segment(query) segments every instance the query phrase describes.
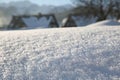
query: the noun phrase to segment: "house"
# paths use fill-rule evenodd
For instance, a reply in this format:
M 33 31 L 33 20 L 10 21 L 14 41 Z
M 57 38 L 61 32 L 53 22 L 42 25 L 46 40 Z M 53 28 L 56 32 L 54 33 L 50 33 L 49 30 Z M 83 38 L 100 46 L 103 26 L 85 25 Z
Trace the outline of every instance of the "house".
M 11 21 L 8 27 L 10 29 L 25 28 L 25 27 L 30 28 L 39 28 L 37 27 L 42 28 L 48 28 L 59 27 L 59 26 L 55 17 L 54 14 L 47 14 L 45 15 L 40 14 L 36 15 L 25 15 L 17 16 L 13 16 Z
M 62 26 L 63 27 L 76 27 L 81 26 L 79 27 L 85 26 L 89 24 L 93 23 L 97 21 L 97 18 L 93 16 L 86 16 L 78 14 L 70 14 L 67 18 L 63 19 Z
M 62 23 L 62 27 L 76 27 L 77 26 L 73 18 L 72 19 L 72 15 L 69 15 L 67 18 L 63 19 Z

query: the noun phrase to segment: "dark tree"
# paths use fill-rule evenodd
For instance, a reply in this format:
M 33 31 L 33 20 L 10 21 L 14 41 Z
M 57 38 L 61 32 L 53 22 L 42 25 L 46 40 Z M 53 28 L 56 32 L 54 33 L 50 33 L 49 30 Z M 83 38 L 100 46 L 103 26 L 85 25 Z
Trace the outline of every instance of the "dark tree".
M 86 14 L 90 14 L 94 15 L 98 17 L 98 21 L 105 20 L 110 16 L 115 15 L 113 16 L 117 18 L 115 19 L 119 19 L 120 17 L 120 0 L 74 0 L 74 2 L 77 6 L 77 7 L 81 8 L 79 7 L 85 7 L 83 8 L 87 9 Z

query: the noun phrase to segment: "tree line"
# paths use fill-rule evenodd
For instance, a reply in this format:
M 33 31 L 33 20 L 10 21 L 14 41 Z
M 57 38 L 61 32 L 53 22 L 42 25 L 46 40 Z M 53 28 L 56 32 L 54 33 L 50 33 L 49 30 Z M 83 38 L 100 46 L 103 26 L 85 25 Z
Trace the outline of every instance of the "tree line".
M 76 6 L 73 11 L 76 13 L 80 13 L 81 15 L 88 16 L 94 16 L 98 17 L 97 21 L 100 21 L 105 20 L 109 18 L 113 18 L 118 20 L 119 18 L 120 20 L 120 0 L 72 0 L 73 2 Z

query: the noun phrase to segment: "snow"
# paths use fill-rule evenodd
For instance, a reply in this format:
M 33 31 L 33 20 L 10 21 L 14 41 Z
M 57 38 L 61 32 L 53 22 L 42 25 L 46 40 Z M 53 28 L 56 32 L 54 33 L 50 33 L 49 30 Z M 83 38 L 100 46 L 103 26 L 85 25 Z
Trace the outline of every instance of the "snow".
M 96 26 L 94 27 L 99 26 L 120 26 L 120 22 L 116 20 L 103 20 L 105 21 L 96 22 L 98 23 L 87 25 L 90 26 Z
M 93 25 L 86 27 L 69 28 L 49 29 L 24 30 L 12 31 L 0 31 L 0 80 L 120 80 L 120 25 L 116 25 L 112 26 L 107 25 L 103 27 L 100 25 L 102 25 L 107 22 L 100 22 L 102 23 L 97 23 Z
M 64 26 L 65 25 L 68 19 L 69 18 L 65 18 L 61 21 L 63 22 L 59 25 Z
M 49 17 L 48 19 L 45 17 L 40 17 L 39 19 L 36 17 L 32 17 L 28 18 L 22 18 L 22 19 L 28 27 L 29 28 L 36 28 L 34 27 L 38 28 L 36 27 L 44 28 L 48 28 L 51 20 L 52 20 L 52 17 Z
M 74 20 L 78 27 L 79 26 L 85 26 L 96 22 L 97 18 L 98 17 L 91 17 L 79 16 L 72 16 L 73 21 Z

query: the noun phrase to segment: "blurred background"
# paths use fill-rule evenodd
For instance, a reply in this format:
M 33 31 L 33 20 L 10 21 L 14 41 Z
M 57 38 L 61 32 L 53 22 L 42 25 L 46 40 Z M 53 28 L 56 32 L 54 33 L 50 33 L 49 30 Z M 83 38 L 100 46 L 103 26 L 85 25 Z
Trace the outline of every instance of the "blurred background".
M 39 13 L 46 14 L 51 14 L 51 13 L 55 14 L 56 17 L 59 23 L 61 22 L 61 20 L 69 14 L 71 10 L 72 9 L 74 8 L 72 2 L 69 0 L 0 0 L 0 26 L 1 28 L 7 26 L 9 23 L 13 15 L 35 15 Z
M 39 13 L 46 14 L 55 14 L 58 23 L 61 24 L 62 20 L 68 16 L 70 14 L 79 14 L 84 17 L 87 18 L 90 16 L 98 17 L 96 21 L 100 21 L 108 19 L 114 19 L 119 20 L 120 18 L 120 0 L 0 0 L 0 28 L 2 29 L 7 27 L 10 22 L 13 15 L 35 15 Z

